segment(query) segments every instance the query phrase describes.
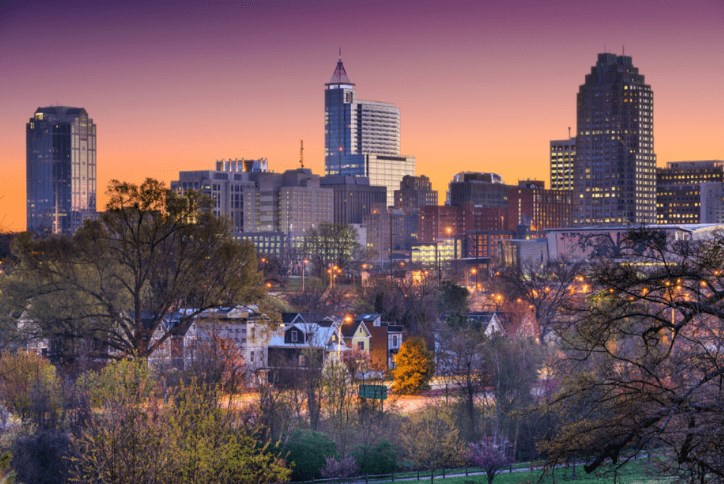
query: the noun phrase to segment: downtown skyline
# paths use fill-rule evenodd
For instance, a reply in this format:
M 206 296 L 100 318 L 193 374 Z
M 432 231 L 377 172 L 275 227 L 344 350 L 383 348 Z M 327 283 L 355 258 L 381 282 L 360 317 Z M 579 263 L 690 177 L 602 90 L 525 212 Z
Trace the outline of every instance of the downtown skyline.
M 182 170 L 209 169 L 216 159 L 268 157 L 270 169 L 278 172 L 298 166 L 299 139 L 305 139 L 305 166 L 322 175 L 324 164 L 324 89 L 341 45 L 345 68 L 366 99 L 395 103 L 402 111 L 402 152 L 417 156 L 417 174 L 427 174 L 441 194 L 454 174 L 462 170 L 500 173 L 508 185 L 529 177 L 548 181 L 548 143 L 576 127 L 576 93 L 599 52 L 621 53 L 623 45 L 656 93 L 654 125 L 658 166 L 673 160 L 722 158 L 724 123 L 724 89 L 720 86 L 724 68 L 724 4 L 704 0 L 692 2 L 611 2 L 601 7 L 589 2 L 558 1 L 543 5 L 530 1 L 439 4 L 435 2 L 366 2 L 364 6 L 340 7 L 331 2 L 277 2 L 263 7 L 242 4 L 232 7 L 216 1 L 203 8 L 192 3 L 148 5 L 138 2 L 115 2 L 91 9 L 89 1 L 62 2 L 41 8 L 34 1 L 0 3 L 0 60 L 9 67 L 0 80 L 4 108 L 1 113 L 0 218 L 5 230 L 25 229 L 25 123 L 36 107 L 63 104 L 86 108 L 98 127 L 98 208 L 105 206 L 105 187 L 111 178 L 138 182 L 149 176 L 169 182 Z

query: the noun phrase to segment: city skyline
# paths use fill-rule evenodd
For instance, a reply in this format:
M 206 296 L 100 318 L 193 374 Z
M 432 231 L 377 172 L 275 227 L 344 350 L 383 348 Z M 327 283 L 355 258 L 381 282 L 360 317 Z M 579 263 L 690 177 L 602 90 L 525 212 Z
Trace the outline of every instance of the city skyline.
M 434 189 L 442 192 L 456 171 L 499 172 L 508 184 L 530 177 L 548 181 L 548 141 L 566 137 L 568 127 L 576 128 L 575 95 L 596 55 L 604 50 L 620 54 L 623 44 L 656 93 L 655 132 L 658 167 L 674 159 L 721 159 L 724 100 L 720 79 L 724 71 L 724 5 L 704 0 L 684 4 L 672 1 L 611 2 L 606 4 L 561 1 L 543 5 L 532 1 L 439 4 L 435 2 L 369 2 L 359 6 L 340 6 L 328 1 L 305 6 L 281 1 L 271 6 L 177 3 L 112 2 L 99 7 L 83 1 L 59 2 L 41 7 L 35 2 L 8 1 L 0 5 L 0 57 L 8 68 L 0 81 L 0 92 L 8 93 L 0 116 L 1 198 L 0 220 L 6 230 L 22 230 L 25 226 L 25 123 L 36 107 L 63 104 L 86 108 L 98 126 L 98 208 L 105 206 L 104 188 L 112 178 L 137 182 L 148 176 L 170 182 L 180 171 L 208 167 L 217 159 L 266 157 L 277 173 L 297 166 L 299 138 L 305 141 L 305 166 L 322 175 L 324 162 L 323 88 L 341 45 L 348 76 L 364 89 L 363 98 L 394 103 L 403 113 L 401 152 L 417 156 L 417 173 L 431 177 Z

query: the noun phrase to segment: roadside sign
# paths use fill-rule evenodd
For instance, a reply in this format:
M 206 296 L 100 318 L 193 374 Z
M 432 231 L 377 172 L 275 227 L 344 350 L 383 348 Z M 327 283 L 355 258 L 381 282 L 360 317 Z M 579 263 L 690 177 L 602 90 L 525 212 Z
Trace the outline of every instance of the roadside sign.
M 387 385 L 371 385 L 363 384 L 359 386 L 359 398 L 376 399 L 383 400 L 387 399 Z

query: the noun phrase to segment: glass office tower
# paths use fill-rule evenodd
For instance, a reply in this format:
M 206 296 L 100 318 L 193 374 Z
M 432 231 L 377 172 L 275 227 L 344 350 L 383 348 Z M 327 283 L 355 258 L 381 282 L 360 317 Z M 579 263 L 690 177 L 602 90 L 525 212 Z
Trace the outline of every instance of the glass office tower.
M 351 82 L 340 57 L 331 79 L 325 86 L 325 175 L 344 175 L 367 176 L 371 185 L 383 186 L 387 187 L 387 206 L 394 204 L 394 193 L 404 175 L 415 175 L 415 158 L 400 154 L 400 109 L 389 103 L 356 99 L 355 84 Z
M 589 225 L 608 224 L 652 224 L 656 222 L 656 160 L 653 143 L 653 92 L 637 68 L 633 66 L 631 57 L 607 53 L 602 53 L 580 87 L 577 99 L 577 121 L 576 152 L 574 166 L 574 218 L 576 223 Z
M 60 234 L 72 235 L 86 218 L 94 216 L 96 212 L 96 126 L 84 108 L 53 106 L 38 108 L 26 126 L 26 174 L 27 196 L 27 230 L 41 235 Z

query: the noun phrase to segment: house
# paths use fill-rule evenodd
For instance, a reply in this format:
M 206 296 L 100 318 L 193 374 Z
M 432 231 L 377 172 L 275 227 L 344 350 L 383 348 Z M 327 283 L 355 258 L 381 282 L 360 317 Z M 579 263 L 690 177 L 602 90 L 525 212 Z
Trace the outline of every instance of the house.
M 363 320 L 357 317 L 354 321 L 344 323 L 339 327 L 343 337 L 343 341 L 348 348 L 368 353 L 370 352 L 370 344 L 371 334 Z
M 280 329 L 271 338 L 268 345 L 268 355 L 267 366 L 270 382 L 279 383 L 285 385 L 291 384 L 299 378 L 300 373 L 316 369 L 320 369 L 329 361 L 339 361 L 342 352 L 349 350 L 340 334 L 340 329 L 337 323 L 329 325 L 321 325 L 317 323 L 296 322 Z
M 491 311 L 474 311 L 472 312 L 468 312 L 464 315 L 467 321 L 471 326 L 479 328 L 488 338 L 494 334 L 505 334 L 505 330 L 503 324 L 505 317 L 503 313 Z M 449 316 L 449 313 L 444 313 L 440 317 L 441 321 L 446 321 Z
M 480 312 L 468 312 L 466 315 L 467 320 L 472 324 L 479 327 L 484 334 L 489 337 L 496 333 L 501 334 L 505 334 L 503 326 L 501 322 L 501 317 L 499 313 L 495 312 L 488 312 L 482 311 Z
M 244 363 L 249 374 L 267 365 L 266 349 L 272 332 L 272 324 L 266 315 L 259 313 L 256 306 L 223 307 L 208 309 L 192 317 L 190 322 L 183 317 L 187 311 L 182 310 L 169 315 L 164 321 L 164 327 L 157 329 L 157 337 L 171 330 L 174 326 L 183 324 L 188 326 L 180 328 L 153 352 L 148 363 L 160 368 L 169 367 L 180 369 L 188 369 L 197 361 L 205 356 L 210 349 L 218 343 L 224 346 L 223 351 L 226 357 L 237 357 Z
M 373 369 L 381 370 L 385 371 L 394 366 L 394 357 L 399 350 L 403 339 L 403 327 L 382 321 L 382 316 L 377 313 L 370 313 L 357 316 L 356 321 L 363 322 L 370 333 L 370 364 Z

